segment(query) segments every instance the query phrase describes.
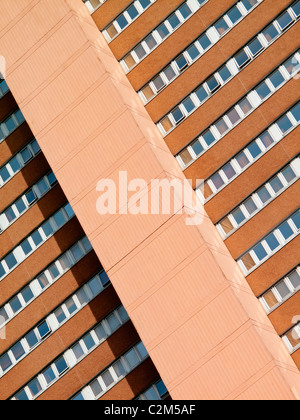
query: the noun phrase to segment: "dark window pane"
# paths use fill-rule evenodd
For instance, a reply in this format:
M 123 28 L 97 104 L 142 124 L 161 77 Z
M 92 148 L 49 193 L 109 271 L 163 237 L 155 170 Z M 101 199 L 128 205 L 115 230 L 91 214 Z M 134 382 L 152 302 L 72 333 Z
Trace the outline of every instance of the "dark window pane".
M 256 142 L 251 143 L 248 147 L 248 149 L 254 159 L 262 153 L 261 149 L 259 147 Z
M 27 334 L 25 338 L 30 348 L 34 347 L 38 342 L 38 339 L 34 331 L 32 331 L 28 334 Z
M 193 102 L 191 98 L 187 98 L 184 102 L 183 100 L 183 105 L 188 113 L 192 112 L 195 108 L 195 104 Z
M 68 366 L 64 358 L 65 357 L 61 357 L 58 361 L 55 362 L 55 365 L 58 371 L 59 375 L 61 375 L 64 371 L 68 369 Z
M 221 37 L 229 28 L 229 27 L 224 19 L 225 18 L 223 18 L 219 20 L 214 26 Z
M 244 5 L 247 10 L 248 11 L 249 11 L 257 4 L 258 0 L 242 0 L 243 5 Z
M 178 67 L 181 72 L 188 64 L 187 60 L 185 59 L 184 55 L 181 55 L 175 60 Z
M 250 62 L 250 58 L 244 50 L 240 51 L 235 57 L 235 59 L 237 63 L 240 68 L 244 66 L 249 60 Z
M 137 17 L 139 13 L 134 5 L 130 6 L 127 10 L 127 11 L 129 15 L 132 20 L 136 18 Z
M 232 215 L 236 221 L 238 225 L 242 223 L 246 218 L 242 212 L 241 209 L 237 208 L 239 209 L 236 209 L 236 210 L 232 212 Z
M 17 296 L 14 298 L 9 302 L 12 309 L 14 313 L 18 312 L 22 307 L 22 306 L 18 297 Z
M 208 93 L 206 91 L 203 86 L 201 87 L 195 91 L 195 93 L 200 101 L 201 102 L 202 102 L 208 97 Z
M 16 264 L 17 266 L 17 261 L 14 255 L 13 254 L 12 252 L 11 254 L 6 257 L 5 260 L 6 263 L 10 271 Z
M 139 0 L 140 3 L 144 9 L 149 6 L 151 2 L 149 1 L 151 0 Z
M 134 50 L 134 51 L 139 59 L 141 60 L 146 54 L 146 52 L 143 46 L 141 44 L 137 46 Z
M 212 177 L 211 176 L 211 181 L 212 181 L 216 188 L 216 189 L 220 189 L 224 184 L 224 182 L 220 175 L 218 174 L 217 174 Z
M 278 121 L 277 120 L 277 124 L 283 134 L 284 134 L 293 127 L 292 123 L 291 122 L 287 116 L 286 115 L 283 117 Z
M 275 38 L 277 37 L 279 33 L 278 31 L 272 23 L 271 25 L 266 28 L 263 32 L 263 34 L 268 42 L 270 42 Z
M 283 176 L 284 176 L 288 183 L 289 183 L 294 179 L 296 178 L 296 175 L 290 166 L 288 167 L 282 171 Z
M 280 244 L 278 240 L 277 239 L 274 234 L 270 234 L 266 239 L 266 241 L 269 246 L 272 252 L 273 251 L 280 245 Z
M 229 17 L 233 24 L 235 24 L 238 20 L 242 18 L 242 15 L 238 8 L 235 5 L 227 14 L 228 18 Z
M 182 112 L 178 106 L 172 113 L 172 115 L 176 123 L 176 124 L 180 122 L 184 117 L 183 113 Z
M 228 179 L 229 180 L 234 176 L 236 175 L 236 172 L 230 163 L 226 165 L 223 169 L 223 171 Z
M 257 93 L 262 100 L 266 98 L 271 92 L 271 91 L 266 82 L 264 82 L 261 84 L 255 89 Z
M 200 142 L 197 139 L 197 141 L 193 143 L 191 147 L 192 147 L 193 150 L 196 155 L 197 156 L 201 154 L 204 150 L 204 149 Z
M 200 54 L 199 50 L 198 50 L 194 44 L 192 46 L 187 49 L 187 52 L 192 60 L 195 60 Z
M 289 226 L 288 222 L 284 222 L 279 228 L 280 231 L 285 239 L 286 240 L 291 236 L 293 235 L 293 232 L 290 226 Z
M 298 123 L 300 120 L 300 103 L 299 103 L 293 108 L 292 108 L 291 112 L 294 117 Z
M 271 196 L 266 187 L 264 187 L 260 189 L 257 193 L 259 197 L 262 202 L 263 203 L 267 202 L 271 197 Z
M 284 30 L 293 20 L 288 12 L 286 12 L 278 18 L 277 21 L 279 24 L 281 29 Z
M 21 343 L 19 341 L 17 344 L 13 346 L 12 351 L 13 354 L 17 362 L 25 353 L 25 351 Z
M 187 19 L 191 14 L 192 13 L 188 5 L 185 3 L 184 5 L 179 8 L 179 10 L 182 15 L 184 19 Z
M 252 198 L 249 199 L 244 202 L 244 205 L 250 215 L 253 213 L 257 210 L 257 207 L 255 203 Z
M 9 354 L 4 354 L 0 359 L 0 365 L 3 371 L 4 372 L 12 366 L 12 362 L 9 356 L 7 355 Z
M 300 275 L 296 272 L 298 271 L 295 271 L 291 273 L 288 277 L 292 284 L 295 289 L 298 289 L 296 288 L 300 287 Z
M 205 132 L 202 136 L 208 146 L 209 146 L 216 141 L 215 137 L 213 135 L 210 130 L 209 130 Z
M 275 88 L 277 89 L 285 80 L 280 71 L 278 70 L 274 72 L 269 78 Z
M 121 30 L 125 28 L 128 24 L 128 22 L 124 15 L 120 15 L 122 16 L 119 16 L 116 20 L 119 25 L 121 29 Z
M 227 67 L 228 66 L 225 66 L 221 68 L 218 72 L 224 82 L 226 82 L 231 76 L 231 74 Z
M 149 35 L 145 40 L 146 43 L 150 50 L 152 50 L 157 44 L 157 42 L 153 36 L 154 35 Z
M 205 35 L 201 36 L 198 40 L 198 41 L 200 44 L 204 51 L 211 45 L 211 41 L 209 39 L 207 35 Z
M 284 189 L 284 187 L 278 176 L 274 178 L 270 181 L 270 184 L 275 193 L 278 193 L 283 187 Z
M 267 255 L 267 253 L 263 246 L 261 245 L 263 244 L 258 244 L 253 250 L 260 261 L 264 259 Z
M 51 331 L 46 321 L 44 322 L 37 328 L 41 338 L 43 339 L 47 334 Z
M 248 44 L 248 46 L 253 56 L 257 55 L 263 48 L 263 47 L 260 41 L 256 38 Z
M 210 91 L 213 92 L 217 89 L 220 85 L 219 81 L 217 80 L 215 76 L 212 77 L 206 82 Z
M 174 14 L 170 17 L 169 17 L 168 21 L 173 29 L 174 29 L 180 24 L 180 20 L 179 19 L 176 15 L 177 14 Z
M 164 39 L 169 33 L 169 31 L 165 25 L 166 24 L 162 24 L 162 26 L 161 24 L 157 30 L 161 38 Z
M 297 229 L 300 229 L 300 214 L 299 210 L 296 214 L 291 217 Z

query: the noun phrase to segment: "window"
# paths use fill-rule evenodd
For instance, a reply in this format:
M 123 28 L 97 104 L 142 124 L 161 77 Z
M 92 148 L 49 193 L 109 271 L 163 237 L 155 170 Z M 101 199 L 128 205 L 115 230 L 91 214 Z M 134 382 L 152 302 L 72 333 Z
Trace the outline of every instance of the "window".
M 250 58 L 244 50 L 243 50 L 235 56 L 235 59 L 239 68 L 241 68 L 250 61 Z

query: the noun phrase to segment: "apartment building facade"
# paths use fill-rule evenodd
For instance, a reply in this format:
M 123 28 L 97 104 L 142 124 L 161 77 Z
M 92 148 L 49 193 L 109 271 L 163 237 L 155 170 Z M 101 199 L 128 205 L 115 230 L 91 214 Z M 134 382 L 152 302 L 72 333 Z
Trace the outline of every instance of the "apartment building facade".
M 0 55 L 4 58 L 0 88 L 0 250 L 0 313 L 2 338 L 0 342 L 0 399 L 78 399 L 300 399 L 299 210 L 299 70 L 300 66 L 299 33 L 300 1 L 272 0 L 87 0 L 42 0 L 2 1 L 0 23 Z M 97 182 L 105 177 L 116 181 L 123 170 L 130 179 L 159 180 L 191 180 L 193 190 L 205 209 L 201 225 L 188 227 L 183 214 L 97 214 Z

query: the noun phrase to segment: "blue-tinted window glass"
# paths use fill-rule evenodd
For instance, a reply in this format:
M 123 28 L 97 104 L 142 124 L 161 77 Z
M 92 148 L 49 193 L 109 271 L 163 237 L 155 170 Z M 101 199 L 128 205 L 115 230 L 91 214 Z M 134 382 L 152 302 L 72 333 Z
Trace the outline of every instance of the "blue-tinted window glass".
M 176 123 L 178 123 L 184 116 L 182 112 L 178 106 L 172 113 L 172 115 Z
M 299 210 L 294 216 L 293 214 L 292 219 L 297 229 L 300 229 L 300 213 Z
M 271 196 L 266 187 L 262 187 L 257 193 L 259 197 L 262 202 L 263 203 L 264 203 L 271 199 Z
M 12 366 L 12 362 L 8 354 L 4 354 L 0 359 L 0 365 L 3 371 L 4 372 Z
M 238 20 L 242 18 L 242 15 L 238 8 L 235 5 L 228 13 L 227 11 L 227 16 L 229 17 L 233 24 L 235 24 Z
M 262 32 L 268 42 L 270 42 L 275 38 L 277 37 L 279 33 L 278 31 L 272 23 L 270 26 L 269 26 Z
M 95 346 L 95 342 L 91 335 L 92 334 L 89 334 L 83 338 L 83 340 L 86 346 L 88 351 Z
M 178 9 L 180 10 L 179 11 L 182 15 L 184 19 L 187 19 L 192 13 L 188 5 L 186 3 Z
M 50 368 L 49 368 L 45 371 L 43 373 L 44 378 L 45 378 L 47 385 L 48 385 L 56 379 L 56 377 L 52 368 L 51 366 Z
M 286 115 L 283 117 L 278 121 L 277 122 L 278 127 L 279 127 L 283 134 L 285 133 L 293 127 L 293 126 L 289 118 Z
M 34 297 L 34 296 L 30 287 L 29 286 L 27 287 L 21 292 L 22 296 L 25 301 L 25 303 L 27 303 L 33 299 Z
M 10 178 L 10 175 L 6 167 L 2 168 L 0 171 L 0 175 L 4 183 L 5 182 Z
M 10 160 L 9 164 L 14 173 L 15 173 L 21 168 L 20 165 L 19 161 L 18 161 L 17 157 L 15 157 L 11 160 Z
M 159 26 L 157 30 L 161 38 L 164 39 L 168 34 L 169 36 L 169 31 L 165 24 L 163 24 Z
M 258 143 L 255 142 L 251 143 L 248 147 L 248 149 L 254 159 L 261 154 L 262 151 L 261 150 L 257 144 Z
M 200 101 L 201 102 L 203 102 L 208 96 L 208 94 L 203 86 L 200 87 L 200 88 L 195 91 L 195 93 Z
M 127 10 L 127 11 L 132 20 L 136 18 L 138 15 L 139 14 L 135 6 L 134 5 L 130 6 Z
M 264 259 L 267 255 L 267 253 L 263 246 L 261 245 L 263 244 L 259 244 L 253 249 L 255 253 L 260 261 Z
M 227 67 L 228 66 L 223 66 L 218 72 L 224 82 L 226 82 L 231 76 L 231 74 Z
M 5 259 L 5 261 L 7 265 L 10 270 L 16 265 L 17 265 L 17 261 L 14 255 L 13 254 L 14 253 L 9 254 Z
M 15 399 L 19 401 L 28 401 L 29 399 L 25 391 L 26 390 L 23 390 L 21 391 L 15 395 Z
M 285 239 L 286 240 L 291 236 L 293 235 L 293 231 L 288 222 L 284 222 L 279 228 L 279 230 Z
M 35 231 L 31 236 L 32 239 L 35 245 L 36 246 L 40 245 L 43 241 L 43 240 L 39 232 L 40 231 Z
M 180 23 L 180 21 L 176 14 L 173 14 L 173 15 L 169 17 L 168 21 L 173 29 L 175 29 Z
M 59 375 L 61 375 L 64 371 L 68 369 L 68 366 L 64 358 L 65 357 L 61 357 L 58 361 L 55 362 L 55 365 L 58 371 Z
M 164 381 L 159 381 L 156 385 L 158 391 L 161 397 L 168 393 L 168 391 L 166 387 L 163 382 Z
M 273 251 L 280 245 L 280 244 L 278 240 L 277 239 L 274 234 L 270 234 L 266 239 L 266 241 L 272 252 Z
M 33 398 L 42 391 L 42 388 L 38 379 L 36 377 L 28 386 L 28 387 L 31 393 Z
M 211 41 L 209 40 L 208 36 L 204 34 L 204 35 L 199 38 L 198 41 L 203 49 L 204 50 L 206 50 L 211 45 Z
M 249 11 L 257 4 L 258 0 L 242 0 L 243 5 L 244 5 L 247 10 L 248 11 Z
M 253 56 L 257 55 L 263 48 L 263 47 L 260 41 L 256 38 L 248 44 L 248 46 Z
M 51 330 L 50 329 L 46 321 L 44 322 L 37 328 L 39 332 L 41 338 L 45 337 Z
M 266 82 L 264 82 L 261 84 L 255 89 L 257 93 L 262 100 L 266 98 L 271 92 L 271 91 Z
M 291 112 L 294 117 L 298 123 L 300 120 L 300 103 L 299 103 L 293 108 L 292 108 Z
M 18 312 L 22 307 L 22 306 L 18 297 L 17 296 L 14 298 L 9 302 L 12 309 L 14 313 Z
M 250 62 L 250 58 L 245 51 L 244 49 L 237 54 L 236 53 L 235 57 L 234 57 L 237 63 L 240 68 L 244 66 L 249 60 Z
M 276 70 L 270 77 L 269 75 L 269 80 L 271 81 L 273 85 L 276 89 L 283 83 L 284 83 L 285 79 L 284 78 L 279 70 Z
M 185 108 L 188 113 L 192 112 L 195 108 L 195 104 L 193 102 L 191 98 L 187 98 L 184 102 L 183 100 L 183 104 Z
M 209 130 L 205 132 L 202 136 L 208 146 L 209 146 L 214 142 L 215 142 L 216 139 L 215 138 L 210 130 Z
M 25 351 L 21 343 L 19 341 L 17 344 L 13 346 L 11 350 L 17 362 L 22 356 L 26 355 L 25 354 Z
M 19 199 L 16 203 L 16 207 L 17 207 L 19 213 L 22 214 L 26 209 L 25 203 L 24 203 L 23 199 Z
M 38 342 L 39 341 L 34 331 L 31 331 L 31 332 L 27 334 L 25 338 L 30 348 L 34 347 Z
M 151 0 L 139 0 L 139 1 L 141 5 L 144 9 L 149 6 L 151 2 L 149 1 Z
M 293 20 L 288 12 L 286 12 L 278 18 L 277 21 L 279 24 L 282 30 L 284 30 Z
M 198 140 L 191 145 L 193 146 L 191 146 L 196 155 L 197 156 L 201 154 L 204 150 L 204 149 L 200 142 Z
M 195 60 L 200 54 L 199 50 L 198 50 L 194 44 L 192 46 L 187 49 L 187 51 L 192 60 Z
M 28 255 L 31 251 L 32 253 L 32 248 L 28 240 L 24 241 L 21 245 L 21 247 L 25 255 Z
M 119 16 L 116 20 L 122 30 L 123 29 L 128 25 L 128 22 L 124 15 L 120 15 L 122 16 Z
M 242 223 L 246 218 L 242 212 L 241 209 L 237 208 L 239 209 L 237 209 L 232 212 L 232 216 L 233 216 L 238 225 Z

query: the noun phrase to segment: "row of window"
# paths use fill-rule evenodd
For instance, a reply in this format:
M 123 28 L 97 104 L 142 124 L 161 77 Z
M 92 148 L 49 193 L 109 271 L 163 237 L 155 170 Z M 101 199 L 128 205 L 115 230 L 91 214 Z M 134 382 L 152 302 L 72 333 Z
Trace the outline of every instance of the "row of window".
M 143 13 L 147 9 L 157 0 L 136 0 L 127 7 L 125 11 L 118 16 L 115 20 L 106 27 L 102 33 L 108 42 L 112 41 L 115 38 L 127 27 Z
M 0 357 L 0 377 L 4 375 L 45 340 L 58 329 L 102 292 L 110 282 L 105 272 L 101 272 L 81 287 L 78 290 L 74 295 L 69 298 L 55 310 L 45 319 L 39 323 L 39 325 L 31 330 L 21 339 Z
M 199 10 L 202 5 L 209 0 L 188 0 L 182 4 L 162 23 L 157 27 L 145 38 L 129 53 L 121 60 L 121 64 L 126 72 L 128 72 L 148 55 L 157 47 L 169 36 L 174 32 L 195 13 Z M 249 0 L 253 2 L 258 0 Z
M 202 201 L 207 201 L 228 185 L 255 162 L 265 154 L 269 149 L 275 145 L 290 133 L 294 129 L 299 125 L 300 119 L 300 101 L 294 106 L 288 112 L 281 117 L 254 140 L 248 144 L 248 146 L 232 158 L 230 162 L 226 163 L 223 167 L 197 187 L 197 193 Z
M 245 200 L 218 223 L 217 227 L 219 231 L 224 239 L 235 231 L 250 219 L 255 216 L 258 212 L 269 204 L 273 200 L 284 191 L 293 183 L 299 179 L 300 175 L 300 158 L 298 157 L 286 166 L 266 183 Z
M 4 96 L 9 92 L 9 88 L 5 80 L 3 79 L 1 80 L 0 81 L 0 99 Z
M 291 353 L 292 353 L 300 348 L 300 323 L 299 323 L 295 326 L 294 326 L 287 332 L 282 336 L 282 339 L 285 344 Z
M 30 305 L 33 301 L 45 291 L 55 282 L 65 274 L 93 249 L 87 237 L 84 237 L 78 241 L 68 250 L 59 256 L 57 260 L 53 262 L 40 273 L 26 286 L 15 296 L 10 299 L 4 306 L 0 307 L 0 328 L 1 328 L 22 311 L 26 307 Z M 100 276 L 103 282 L 106 275 L 104 271 Z
M 269 313 L 275 309 L 292 296 L 300 290 L 300 266 L 299 266 L 291 272 L 286 276 L 275 284 L 274 286 L 261 295 L 260 300 L 267 313 Z
M 300 53 L 296 52 L 266 78 L 262 80 L 260 84 L 252 90 L 220 118 L 207 130 L 199 135 L 198 139 L 178 154 L 177 158 L 183 169 L 193 162 L 211 146 L 222 138 L 272 95 L 293 77 L 300 70 Z M 206 100 L 208 96 L 205 86 L 201 85 L 160 121 L 157 124 L 162 134 L 166 135 L 184 121 L 187 117 L 201 106 Z M 219 81 L 213 76 L 206 84 L 212 93 L 220 85 Z
M 105 318 L 73 345 L 70 349 L 66 350 L 62 356 L 57 359 L 40 374 L 32 380 L 11 399 L 13 400 L 34 400 L 44 392 L 64 375 L 79 363 L 83 359 L 103 343 L 108 338 L 129 320 L 129 318 L 123 306 L 121 306 L 107 317 Z
M 121 357 L 114 362 L 110 367 L 106 369 L 94 380 L 90 384 L 83 388 L 83 390 L 71 399 L 76 401 L 87 400 L 97 400 L 112 388 L 146 359 L 149 357 L 147 352 L 142 342 L 140 342 L 133 347 Z
M 25 120 L 23 115 L 20 110 L 17 110 L 8 117 L 3 121 L 0 124 L 0 143 L 4 140 L 22 124 Z
M 41 152 L 41 150 L 36 140 L 33 140 L 25 147 L 6 163 L 0 168 L 0 188 L 5 184 L 19 172 L 36 156 Z
M 69 203 L 58 211 L 38 228 L 0 262 L 0 280 L 2 280 L 27 258 L 38 248 L 43 244 L 70 220 L 74 217 L 74 213 Z
M 237 260 L 244 273 L 247 275 L 271 257 L 275 253 L 278 251 L 299 234 L 300 224 L 300 210 L 298 210 L 277 227 Z
M 5 230 L 31 207 L 34 203 L 40 199 L 51 189 L 56 185 L 57 181 L 55 175 L 51 172 L 43 177 L 24 194 L 19 198 L 10 206 L 6 209 L 0 214 L 0 234 Z
M 287 8 L 285 12 L 276 20 L 268 25 L 253 38 L 242 50 L 237 53 L 211 77 L 203 84 L 204 91 L 207 95 L 206 100 L 242 70 L 243 67 L 255 58 L 273 42 L 284 33 L 287 28 L 299 18 L 300 12 L 300 0 L 291 7 Z M 139 94 L 145 104 L 159 94 L 163 89 L 177 78 L 183 72 L 196 61 L 209 49 L 215 45 L 220 39 L 215 37 L 210 36 L 211 29 L 209 29 L 199 37 L 184 51 L 180 54 L 164 68 L 164 70 L 157 75 L 139 91 Z M 217 27 L 213 26 L 222 36 L 230 30 L 242 20 L 247 15 L 243 15 L 238 4 L 233 7 L 223 16 L 224 22 L 229 20 L 232 25 L 222 34 L 218 25 Z
M 136 400 L 142 400 L 140 401 L 147 400 L 162 400 L 166 399 L 169 395 L 168 391 L 162 380 L 160 380 L 153 385 L 144 392 L 145 393 L 140 394 Z
M 106 0 L 85 0 L 84 2 L 86 6 L 90 12 L 91 13 L 92 13 L 102 5 Z

